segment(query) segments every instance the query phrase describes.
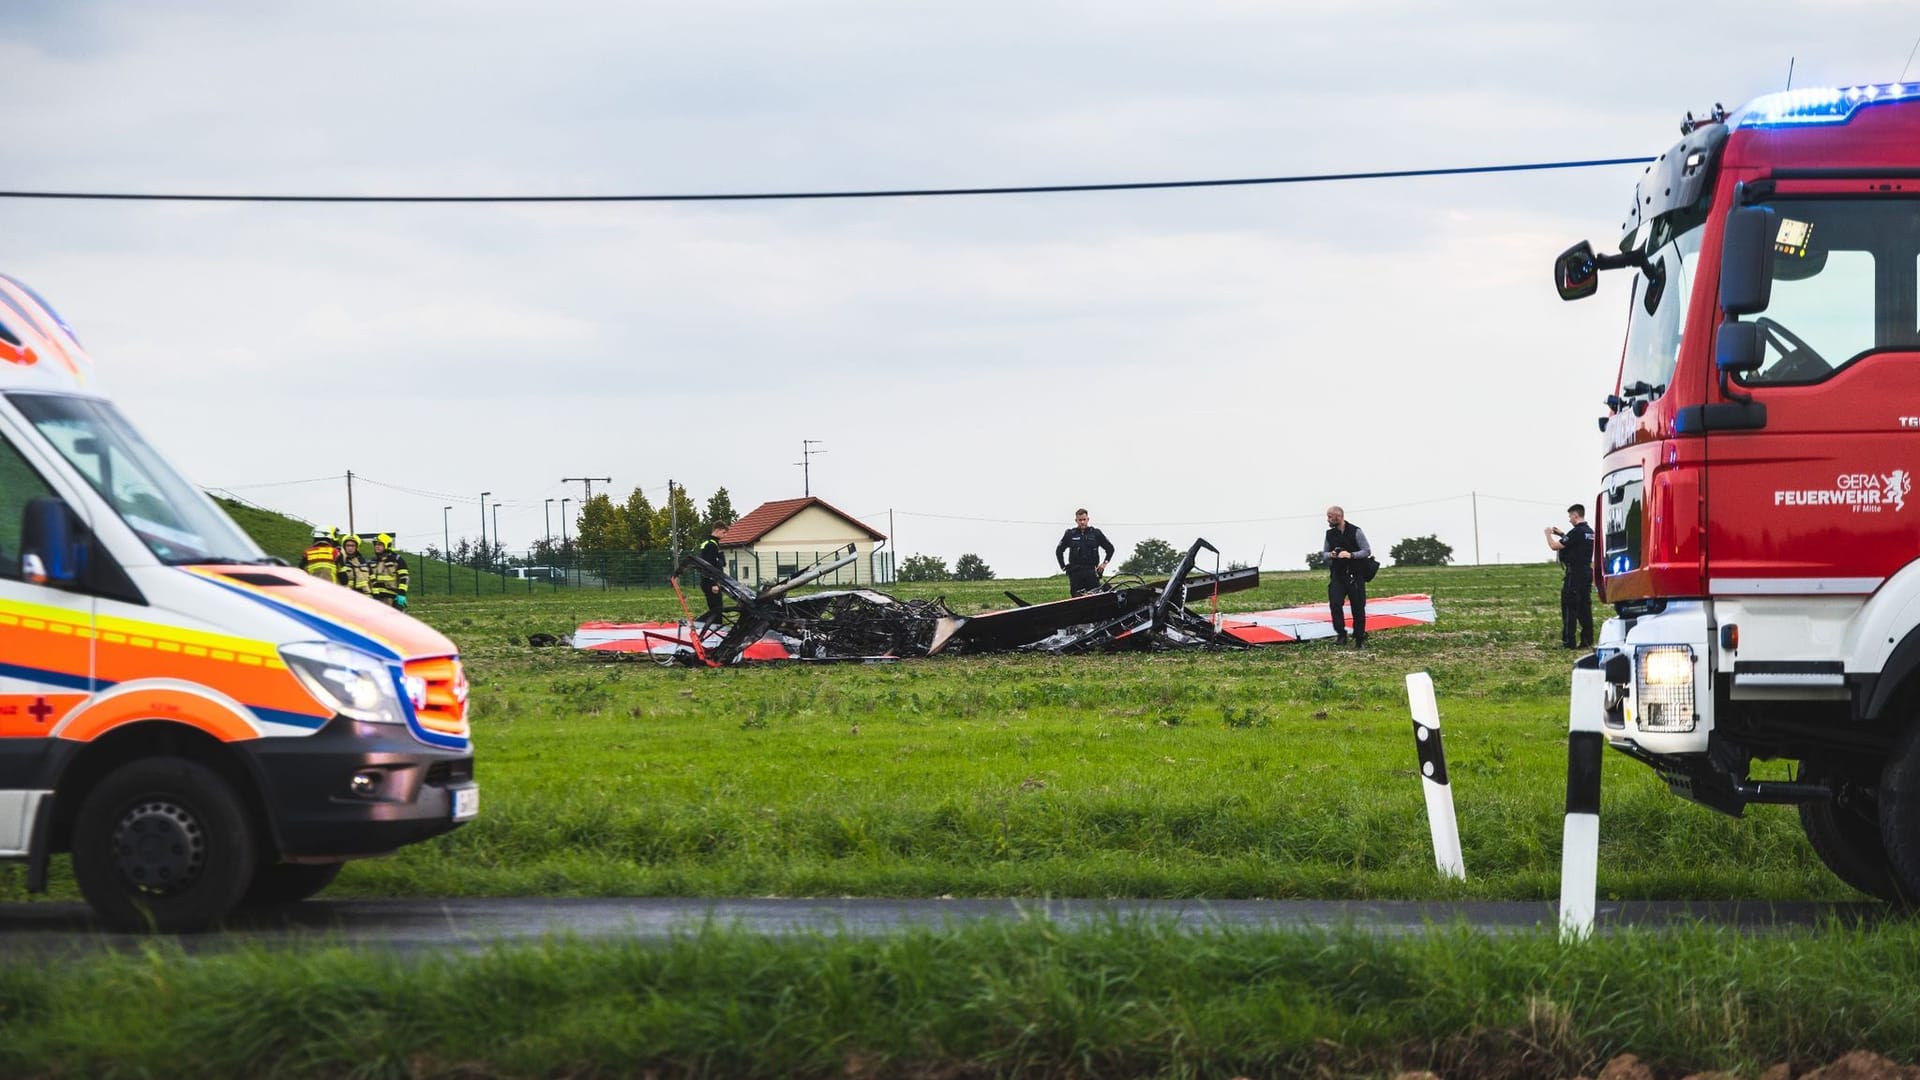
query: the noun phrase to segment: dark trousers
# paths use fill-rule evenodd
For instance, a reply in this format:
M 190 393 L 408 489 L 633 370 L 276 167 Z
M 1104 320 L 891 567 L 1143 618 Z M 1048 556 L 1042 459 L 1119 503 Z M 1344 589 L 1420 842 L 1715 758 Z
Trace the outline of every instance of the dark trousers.
M 1097 566 L 1087 566 L 1069 565 L 1066 570 L 1070 588 L 1070 595 L 1079 595 L 1096 589 L 1100 581 Z
M 1591 602 L 1591 576 L 1583 573 L 1569 573 L 1564 576 L 1561 595 L 1562 633 L 1563 645 L 1567 647 L 1589 647 L 1593 641 L 1593 622 Z M 1575 637 L 1577 623 L 1578 642 Z
M 723 595 L 716 587 L 703 585 L 703 592 L 705 593 L 707 608 L 703 617 L 704 621 L 711 623 L 718 623 L 723 621 L 722 613 Z
M 1357 635 L 1365 634 L 1365 615 L 1366 583 L 1355 577 L 1335 575 L 1329 579 L 1328 597 L 1333 627 L 1339 640 L 1345 640 L 1347 632 L 1342 602 L 1350 602 L 1352 609 L 1352 630 Z

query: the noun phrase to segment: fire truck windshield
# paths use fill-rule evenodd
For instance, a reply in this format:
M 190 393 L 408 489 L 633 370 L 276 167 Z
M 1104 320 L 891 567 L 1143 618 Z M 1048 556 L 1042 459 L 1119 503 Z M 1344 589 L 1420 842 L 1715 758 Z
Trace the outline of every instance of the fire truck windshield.
M 1746 385 L 1780 385 L 1813 383 L 1876 351 L 1920 349 L 1920 200 L 1909 198 L 1780 198 L 1771 207 L 1780 216 L 1773 256 L 1773 280 L 1768 308 L 1754 318 L 1766 349 L 1760 369 L 1740 379 Z
M 1677 361 L 1692 287 L 1690 273 L 1691 264 L 1701 247 L 1702 229 L 1698 221 L 1676 234 L 1664 221 L 1651 232 L 1647 266 L 1636 274 L 1620 384 L 1624 394 L 1632 395 L 1635 387 L 1652 399 L 1659 397 L 1669 382 Z

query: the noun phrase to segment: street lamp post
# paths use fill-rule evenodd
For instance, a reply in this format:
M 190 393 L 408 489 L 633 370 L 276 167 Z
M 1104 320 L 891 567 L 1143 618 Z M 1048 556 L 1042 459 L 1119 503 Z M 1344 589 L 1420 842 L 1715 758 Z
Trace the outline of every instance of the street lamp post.
M 544 534 L 547 547 L 547 555 L 550 559 L 553 553 L 551 546 L 551 522 L 550 517 L 552 504 L 557 501 L 553 498 L 546 498 L 543 510 Z
M 481 556 L 491 563 L 491 556 L 486 542 L 487 519 L 486 509 L 487 499 L 491 496 L 491 491 L 482 491 L 480 505 L 481 513 Z M 476 565 L 475 585 L 476 589 L 476 597 L 480 595 L 480 576 Z
M 569 565 L 567 570 L 571 578 L 572 562 L 572 554 L 568 537 L 568 515 L 567 506 L 572 501 L 569 497 L 561 498 L 562 514 L 563 542 L 562 546 L 567 552 Z
M 499 532 L 497 517 L 497 513 L 501 504 L 497 502 L 492 504 L 492 509 L 494 532 L 494 541 L 496 549 L 500 547 Z M 506 577 L 502 570 L 502 592 L 505 593 L 507 588 Z
M 450 547 L 450 512 L 453 507 L 449 505 L 443 508 L 443 554 L 447 567 L 448 591 L 450 597 L 453 590 L 453 578 L 452 555 Z

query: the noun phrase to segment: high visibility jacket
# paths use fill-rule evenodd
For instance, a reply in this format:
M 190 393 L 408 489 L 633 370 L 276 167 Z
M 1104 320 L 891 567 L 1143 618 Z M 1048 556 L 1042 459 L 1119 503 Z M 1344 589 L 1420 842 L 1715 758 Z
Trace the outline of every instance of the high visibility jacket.
M 363 594 L 371 594 L 372 565 L 359 555 L 343 555 L 339 569 L 338 583 Z
M 396 551 L 390 548 L 384 553 L 375 555 L 371 564 L 370 593 L 374 597 L 391 603 L 394 597 L 407 594 L 409 585 L 409 571 L 407 561 Z
M 308 573 L 327 581 L 338 583 L 339 579 L 338 573 L 339 551 L 330 542 L 318 541 L 305 550 L 303 554 L 303 569 Z

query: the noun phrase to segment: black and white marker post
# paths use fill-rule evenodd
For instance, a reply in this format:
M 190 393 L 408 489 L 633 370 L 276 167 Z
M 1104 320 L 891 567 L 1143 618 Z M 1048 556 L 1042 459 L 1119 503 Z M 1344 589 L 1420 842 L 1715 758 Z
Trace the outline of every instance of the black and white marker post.
M 1594 654 L 1577 661 L 1573 671 L 1570 699 L 1567 787 L 1564 825 L 1560 909 L 1561 940 L 1582 940 L 1592 933 L 1596 911 L 1601 764 L 1606 742 L 1602 733 L 1604 675 Z
M 1426 672 L 1418 672 L 1405 677 L 1437 869 L 1445 877 L 1464 879 L 1465 873 L 1455 811 L 1447 770 L 1436 698 L 1431 678 Z

